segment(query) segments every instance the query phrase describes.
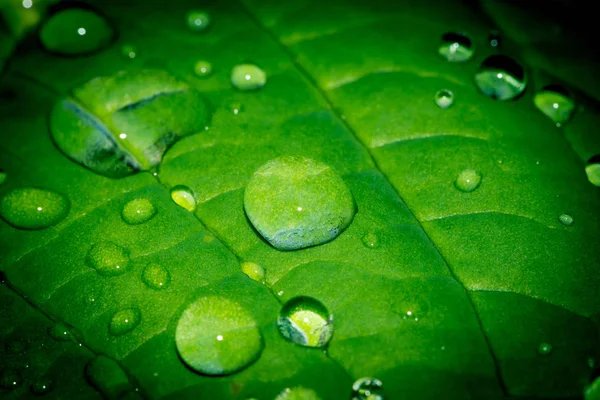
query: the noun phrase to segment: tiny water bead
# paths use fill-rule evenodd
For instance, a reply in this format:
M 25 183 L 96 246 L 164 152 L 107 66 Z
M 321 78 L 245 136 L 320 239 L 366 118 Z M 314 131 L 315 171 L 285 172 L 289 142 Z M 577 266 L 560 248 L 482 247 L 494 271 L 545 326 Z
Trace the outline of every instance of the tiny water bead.
M 116 276 L 125 273 L 129 265 L 130 259 L 128 250 L 112 242 L 105 241 L 93 245 L 88 252 L 86 260 L 89 266 L 95 269 L 101 276 Z
M 323 347 L 328 343 L 333 334 L 333 316 L 329 314 L 327 308 L 319 301 L 311 297 L 301 296 L 289 300 L 282 308 L 277 322 L 281 334 L 290 342 L 309 347 Z
M 585 171 L 587 175 L 588 180 L 594 185 L 600 187 L 600 153 L 590 158 L 585 168 Z
M 203 31 L 210 26 L 211 19 L 209 14 L 205 12 L 201 11 L 194 10 L 187 13 L 186 18 L 187 24 L 190 29 L 196 31 Z
M 265 280 L 265 268 L 260 265 L 256 263 L 252 262 L 243 262 L 241 266 L 242 272 L 255 281 L 263 283 Z
M 72 340 L 72 336 L 68 327 L 61 323 L 56 323 L 51 327 L 49 327 L 48 332 L 49 336 L 53 339 L 57 341 L 66 342 Z
M 314 390 L 300 386 L 290 388 L 286 388 L 275 397 L 275 400 L 321 400 L 320 398 Z
M 350 225 L 356 211 L 352 193 L 341 177 L 326 164 L 308 158 L 287 156 L 274 159 L 261 166 L 253 175 L 245 190 L 244 197 L 244 208 L 251 223 L 266 240 L 278 250 L 294 250 L 325 243 L 334 239 Z
M 444 109 L 448 108 L 453 105 L 454 101 L 454 95 L 452 91 L 445 89 L 444 89 L 437 91 L 434 97 L 435 104 L 436 103 L 440 108 L 444 108 Z
M 384 398 L 382 393 L 382 389 L 383 385 L 381 381 L 377 379 L 368 377 L 363 377 L 354 382 L 353 387 L 352 385 L 353 395 L 352 400 L 383 400 Z
M 182 314 L 178 322 L 176 330 L 176 346 L 181 359 L 191 368 L 203 374 L 212 375 L 231 374 L 245 367 L 258 359 L 263 349 L 263 340 L 256 322 L 251 314 L 238 303 L 221 296 L 206 296 L 198 299 L 189 305 Z
M 40 378 L 30 385 L 30 390 L 33 394 L 38 395 L 44 395 L 52 391 L 53 387 L 53 382 L 48 378 Z
M 70 204 L 65 196 L 49 190 L 34 188 L 20 188 L 15 189 L 4 195 L 0 202 L 0 216 L 16 228 L 27 229 L 41 229 L 49 227 L 58 223 L 66 217 L 70 208 Z
M 244 107 L 241 103 L 237 102 L 234 102 L 227 105 L 227 109 L 231 111 L 234 115 L 238 115 L 242 112 L 244 111 Z
M 132 390 L 128 377 L 116 361 L 104 355 L 98 355 L 85 365 L 85 377 L 89 384 L 100 392 L 102 398 L 111 399 L 124 399 L 124 395 Z
M 488 42 L 490 46 L 495 48 L 500 47 L 502 42 L 502 38 L 500 32 L 498 31 L 491 31 L 488 36 Z
M 502 55 L 494 55 L 485 59 L 480 66 L 475 76 L 476 85 L 483 94 L 493 99 L 500 100 L 510 100 L 514 99 L 523 93 L 526 87 L 527 82 L 524 68 L 512 58 Z
M 559 216 L 559 220 L 563 225 L 570 226 L 572 225 L 574 221 L 572 216 L 568 214 L 563 214 Z
M 146 222 L 150 220 L 156 215 L 157 211 L 156 209 L 150 200 L 141 198 L 143 199 L 136 199 L 132 200 L 125 205 L 122 211 L 122 218 L 127 224 L 134 225 L 141 224 Z
M 122 56 L 126 59 L 135 59 L 138 53 L 137 50 L 135 46 L 128 44 L 124 44 L 126 45 L 121 46 L 121 52 Z
M 195 63 L 194 70 L 195 74 L 200 77 L 205 77 L 209 76 L 212 72 L 212 65 L 209 61 L 200 60 Z
M 174 202 L 185 209 L 191 212 L 195 211 L 196 205 L 196 200 L 194 195 L 192 191 L 187 186 L 181 185 L 177 185 L 171 189 L 171 197 Z
M 265 72 L 257 66 L 252 64 L 240 64 L 242 65 L 237 65 L 232 69 L 231 78 L 232 85 L 238 90 L 247 91 L 259 89 L 263 87 L 266 83 L 267 77 Z
M 109 331 L 112 335 L 116 336 L 120 336 L 128 333 L 132 331 L 140 324 L 141 320 L 141 312 L 136 308 L 128 308 L 119 311 L 114 314 L 109 324 Z
M 17 369 L 11 368 L 5 368 L 0 371 L 0 388 L 4 389 L 11 390 L 15 389 L 21 386 L 23 382 L 23 378 L 21 374 Z
M 364 246 L 371 249 L 374 249 L 379 247 L 379 239 L 377 235 L 371 232 L 369 232 L 362 237 L 361 240 Z
M 170 273 L 166 268 L 161 265 L 157 264 L 152 264 L 147 266 L 146 266 L 142 273 L 142 281 L 150 288 L 156 290 L 162 290 L 168 288 L 171 280 Z
M 454 183 L 455 187 L 460 191 L 468 193 L 473 191 L 478 188 L 480 184 L 482 179 L 481 175 L 476 171 L 472 169 L 465 169 L 459 174 Z
M 71 56 L 78 55 L 84 55 L 99 51 L 109 45 L 115 37 L 115 33 L 104 17 L 90 10 L 75 8 L 71 8 L 58 12 L 50 17 L 46 23 L 40 28 L 40 41 L 43 47 L 49 52 L 58 54 Z
M 474 55 L 474 47 L 470 38 L 466 34 L 452 32 L 448 32 L 441 36 L 441 43 L 438 52 L 443 58 L 451 62 L 463 62 L 468 60 Z
M 542 343 L 538 346 L 537 353 L 541 356 L 548 356 L 552 351 L 552 345 L 551 345 L 548 343 Z
M 575 109 L 575 103 L 566 89 L 559 85 L 550 85 L 547 86 L 535 95 L 533 100 L 536 107 L 537 108 L 559 126 L 570 119 Z

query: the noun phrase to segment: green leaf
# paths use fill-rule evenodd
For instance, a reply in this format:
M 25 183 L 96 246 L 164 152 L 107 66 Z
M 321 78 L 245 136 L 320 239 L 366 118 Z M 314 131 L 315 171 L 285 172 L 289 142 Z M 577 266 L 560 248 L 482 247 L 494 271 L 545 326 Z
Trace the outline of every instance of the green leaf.
M 84 398 L 215 399 L 352 398 L 354 382 L 362 378 L 378 379 L 385 398 L 439 399 L 581 398 L 599 360 L 600 268 L 600 192 L 586 179 L 585 162 L 600 151 L 597 135 L 598 105 L 573 88 L 575 105 L 584 105 L 560 128 L 534 105 L 535 89 L 553 70 L 527 67 L 529 88 L 514 101 L 497 101 L 480 94 L 473 79 L 482 61 L 500 51 L 486 43 L 492 26 L 480 10 L 464 6 L 352 1 L 333 2 L 248 0 L 235 4 L 175 2 L 168 7 L 150 2 L 133 6 L 114 0 L 92 2 L 118 37 L 87 54 L 67 57 L 45 51 L 32 30 L 6 65 L 1 97 L 0 198 L 20 190 L 41 189 L 64 196 L 70 207 L 31 230 L 10 216 L 33 218 L 36 201 L 11 202 L 0 223 L 0 268 L 8 279 L 1 287 L 1 383 L 22 380 L 20 387 L 0 389 L 9 398 L 25 397 L 30 386 L 42 391 L 48 375 L 55 386 L 46 396 Z M 276 250 L 243 209 L 247 186 L 258 168 L 281 156 L 312 159 L 329 167 L 356 206 L 356 215 L 330 241 L 291 251 Z M 284 304 L 299 297 L 313 299 L 332 316 L 332 337 L 322 349 L 292 343 L 283 336 L 277 323 Z M 438 54 L 443 34 L 464 31 L 472 41 L 473 58 L 452 64 Z M 30 337 L 42 325 L 44 332 L 56 321 L 52 337 L 68 332 L 68 342 L 34 335 L 27 352 L 6 353 L 20 348 L 13 339 Z M 275 220 L 268 193 L 262 191 L 259 204 L 267 225 Z M 57 349 L 54 357 L 29 372 L 24 365 L 36 365 L 49 339 Z M 442 88 L 455 94 L 452 107 L 440 108 L 433 98 Z M 503 43 L 506 54 L 520 61 L 519 49 L 508 36 Z M 211 73 L 196 73 L 199 61 L 211 66 Z M 197 30 L 195 15 L 211 23 Z M 122 48 L 135 48 L 135 57 L 124 57 Z M 246 67 L 266 74 L 246 77 Z M 270 192 L 290 183 L 283 178 Z M 227 342 L 227 333 L 240 341 Z

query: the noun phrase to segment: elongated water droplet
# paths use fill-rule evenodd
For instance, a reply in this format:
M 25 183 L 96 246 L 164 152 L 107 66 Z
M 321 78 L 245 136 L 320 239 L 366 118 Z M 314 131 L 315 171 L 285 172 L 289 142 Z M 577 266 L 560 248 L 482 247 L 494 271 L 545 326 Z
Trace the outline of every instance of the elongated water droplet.
M 202 11 L 195 10 L 188 12 L 186 16 L 187 24 L 190 29 L 194 31 L 203 31 L 207 29 L 210 25 L 211 19 L 209 14 Z
M 538 346 L 537 353 L 541 356 L 548 356 L 552 351 L 552 345 L 551 345 L 548 343 L 542 343 Z
M 132 331 L 140 324 L 141 320 L 141 312 L 136 308 L 126 308 L 128 309 L 121 310 L 115 313 L 111 319 L 109 326 L 109 331 L 112 335 L 116 336 L 120 336 L 128 333 Z
M 179 354 L 184 362 L 193 369 L 203 374 L 214 375 L 232 374 L 257 360 L 263 350 L 263 341 L 256 322 L 251 314 L 239 304 L 224 297 L 216 296 L 208 296 L 199 298 L 188 306 L 179 319 L 176 330 L 176 343 Z
M 156 215 L 157 211 L 153 204 L 147 199 L 136 199 L 127 203 L 124 207 L 122 211 L 122 217 L 124 221 L 128 224 L 133 225 L 141 224 L 146 222 L 150 220 Z
M 354 382 L 352 387 L 353 391 L 353 395 L 352 400 L 383 400 L 382 387 L 383 385 L 381 381 L 377 379 L 368 377 L 363 377 Z
M 128 250 L 118 245 L 111 242 L 100 242 L 100 243 L 93 245 L 88 253 L 86 260 L 89 266 L 95 269 L 101 276 L 116 276 L 125 273 L 129 265 L 130 259 Z
M 302 296 L 291 299 L 282 307 L 278 321 L 279 330 L 286 339 L 292 342 L 303 346 L 312 347 L 323 347 L 328 343 L 333 334 L 333 318 L 323 304 L 317 300 L 310 297 Z
M 379 239 L 375 233 L 369 232 L 363 236 L 361 240 L 365 247 L 369 248 L 374 249 L 379 247 Z
M 65 218 L 69 212 L 70 206 L 69 201 L 62 195 L 49 190 L 34 188 L 22 188 L 12 190 L 3 197 L 0 202 L 0 216 L 16 228 L 27 229 L 41 229 L 49 227 L 56 224 Z
M 23 382 L 22 374 L 17 369 L 11 368 L 5 368 L 0 371 L 0 388 L 8 390 L 12 390 L 17 388 L 21 386 Z
M 300 386 L 294 387 L 285 389 L 276 396 L 275 400 L 321 400 L 320 398 L 314 390 Z
M 570 226 L 572 225 L 574 221 L 572 216 L 568 214 L 563 214 L 559 216 L 559 220 L 563 225 Z
M 2 170 L 0 170 L 0 184 L 3 184 L 6 180 L 8 175 L 7 174 L 7 173 Z
M 84 55 L 99 51 L 109 45 L 115 37 L 115 32 L 105 19 L 97 13 L 89 10 L 78 8 L 73 8 L 58 12 L 50 17 L 40 30 L 40 41 L 43 47 L 49 52 L 64 55 Z
M 293 250 L 326 243 L 334 239 L 349 226 L 356 212 L 353 198 L 349 188 L 339 175 L 328 166 L 320 162 L 302 157 L 280 157 L 266 163 L 255 172 L 246 188 L 244 198 L 244 208 L 249 219 L 258 232 L 272 245 L 279 250 Z
M 243 262 L 241 266 L 242 270 L 247 276 L 256 281 L 263 283 L 265 280 L 265 268 L 260 265 L 256 263 L 252 262 Z
M 121 48 L 121 52 L 122 56 L 126 59 L 131 59 L 131 60 L 137 57 L 138 53 L 136 47 L 130 44 L 124 44 Z
M 234 67 L 231 74 L 231 81 L 234 87 L 243 91 L 254 90 L 262 88 L 266 83 L 266 73 L 256 65 L 250 64 L 241 64 Z
M 182 185 L 177 185 L 171 189 L 171 198 L 178 206 L 182 207 L 191 212 L 193 212 L 196 208 L 196 197 L 190 188 L 186 186 Z
M 458 176 L 454 183 L 456 188 L 463 192 L 471 192 L 478 188 L 481 182 L 482 177 L 477 171 L 470 169 L 464 169 Z
M 487 96 L 497 100 L 510 100 L 514 99 L 524 92 L 526 85 L 526 80 L 525 71 L 521 65 L 511 58 L 503 55 L 493 55 L 484 60 L 475 76 L 475 82 L 480 91 Z
M 72 336 L 68 327 L 61 323 L 55 323 L 53 326 L 49 327 L 48 332 L 49 336 L 58 341 L 66 342 L 71 340 Z
M 31 384 L 30 389 L 33 394 L 38 395 L 44 395 L 52 391 L 53 387 L 53 382 L 48 378 L 44 377 L 37 380 L 33 383 Z
M 434 99 L 435 103 L 441 108 L 449 108 L 454 102 L 454 95 L 452 91 L 445 89 L 441 89 L 443 90 L 440 90 L 435 94 Z
M 586 173 L 589 181 L 594 185 L 600 187 L 600 153 L 590 158 L 585 168 Z
M 463 62 L 468 60 L 474 55 L 474 47 L 471 40 L 467 35 L 460 33 L 449 32 L 442 35 L 441 42 L 438 52 L 443 58 L 451 62 Z
M 168 288 L 171 280 L 170 273 L 166 268 L 161 265 L 157 264 L 153 264 L 146 266 L 142 274 L 142 279 L 145 284 L 149 287 L 155 290 L 160 290 Z
M 500 32 L 494 30 L 489 33 L 488 38 L 488 42 L 491 47 L 497 48 L 501 46 L 502 41 L 502 37 Z
M 547 86 L 535 95 L 533 100 L 536 107 L 543 113 L 559 126 L 570 119 L 575 109 L 575 103 L 566 89 L 559 85 L 550 85 Z
M 199 60 L 201 61 L 197 61 L 194 67 L 194 71 L 197 76 L 201 77 L 205 77 L 209 76 L 212 72 L 212 65 L 210 62 L 203 60 Z

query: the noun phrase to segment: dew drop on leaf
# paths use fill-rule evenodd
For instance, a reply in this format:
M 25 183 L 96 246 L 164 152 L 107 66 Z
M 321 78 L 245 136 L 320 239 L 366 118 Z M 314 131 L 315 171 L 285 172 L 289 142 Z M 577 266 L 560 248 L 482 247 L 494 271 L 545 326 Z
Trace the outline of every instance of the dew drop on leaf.
M 234 115 L 239 115 L 242 111 L 243 113 L 244 108 L 242 104 L 238 102 L 234 102 L 227 105 L 227 109 L 231 111 Z
M 468 60 L 474 55 L 474 47 L 470 38 L 466 34 L 452 32 L 448 32 L 441 36 L 441 43 L 438 52 L 443 58 L 451 62 L 463 62 Z
M 146 266 L 142 273 L 142 281 L 150 288 L 156 290 L 162 290 L 168 288 L 171 280 L 170 273 L 166 268 L 161 265 L 157 264 L 152 264 L 147 266 Z
M 247 261 L 243 262 L 241 266 L 242 272 L 255 281 L 263 283 L 265 280 L 265 268 L 260 265 L 256 263 Z
M 0 201 L 0 216 L 16 228 L 27 229 L 41 229 L 49 227 L 56 224 L 65 218 L 69 212 L 70 206 L 69 201 L 62 195 L 55 192 L 43 189 L 33 188 L 19 188 L 11 191 L 4 195 Z
M 265 72 L 257 66 L 252 64 L 240 64 L 242 65 L 237 65 L 232 69 L 231 78 L 232 85 L 239 90 L 246 91 L 260 89 L 266 84 L 267 77 Z
M 333 334 L 333 317 L 329 313 L 326 307 L 319 301 L 313 298 L 304 296 L 300 296 L 292 299 L 285 303 L 282 308 L 277 322 L 281 334 L 290 342 L 309 347 L 323 347 L 328 343 Z
M 442 89 L 437 92 L 434 96 L 434 100 L 437 105 L 441 108 L 448 108 L 453 105 L 454 101 L 454 95 L 452 91 L 446 89 Z
M 8 390 L 12 390 L 17 388 L 21 386 L 23 382 L 23 378 L 21 374 L 17 369 L 11 368 L 5 368 L 0 371 L 0 388 Z
M 40 41 L 43 47 L 49 52 L 64 55 L 83 55 L 96 52 L 104 48 L 110 44 L 115 37 L 115 33 L 104 17 L 90 10 L 75 8 L 71 8 L 58 12 L 50 17 L 46 23 L 40 28 Z
M 502 42 L 502 38 L 501 35 L 499 31 L 491 31 L 488 36 L 488 42 L 491 47 L 496 48 L 500 47 Z
M 126 44 L 121 46 L 121 55 L 126 59 L 135 59 L 138 54 L 136 47 L 130 44 Z
M 210 62 L 203 60 L 202 60 L 195 62 L 194 71 L 197 77 L 205 77 L 209 76 L 212 72 L 212 65 Z
M 383 400 L 382 387 L 383 385 L 381 381 L 377 379 L 368 377 L 363 377 L 354 382 L 353 387 L 352 385 L 353 395 L 352 400 Z
M 171 189 L 171 197 L 174 202 L 183 208 L 191 212 L 195 211 L 196 205 L 196 201 L 195 197 L 193 193 L 187 186 L 181 185 L 177 185 Z
M 559 216 L 559 220 L 563 225 L 570 226 L 572 225 L 574 221 L 572 216 L 568 214 L 563 214 Z
M 378 248 L 379 246 L 379 239 L 377 235 L 371 232 L 369 232 L 364 235 L 361 239 L 362 242 L 365 247 L 372 249 Z
M 59 322 L 48 328 L 48 333 L 51 338 L 57 341 L 66 342 L 71 340 L 72 336 L 70 332 L 68 327 L 64 324 Z
M 454 183 L 455 187 L 459 190 L 463 192 L 471 192 L 478 188 L 481 182 L 482 177 L 478 172 L 472 169 L 465 169 L 459 174 Z
M 194 31 L 203 31 L 210 26 L 211 19 L 209 14 L 205 12 L 201 11 L 194 10 L 187 13 L 186 18 L 187 24 L 190 29 Z
M 122 218 L 127 224 L 134 225 L 141 224 L 146 222 L 150 220 L 156 215 L 157 211 L 156 209 L 150 200 L 141 198 L 143 199 L 136 199 L 132 200 L 125 205 L 122 211 Z
M 257 360 L 263 349 L 263 340 L 255 320 L 250 312 L 236 302 L 220 296 L 207 296 L 199 298 L 188 306 L 183 312 L 178 322 L 176 330 L 176 346 L 181 359 L 191 368 L 203 374 L 212 375 L 232 374 Z
M 290 388 L 286 388 L 275 397 L 275 400 L 321 400 L 320 398 L 314 390 L 300 386 Z
M 118 311 L 113 315 L 109 324 L 109 331 L 112 335 L 116 336 L 120 336 L 128 333 L 135 329 L 139 325 L 141 321 L 141 312 L 136 308 L 129 308 Z
M 588 180 L 594 185 L 600 187 L 600 153 L 590 158 L 585 168 Z
M 525 71 L 522 66 L 513 59 L 507 56 L 501 55 L 494 55 L 485 59 L 479 68 L 475 76 L 476 85 L 483 94 L 493 99 L 500 100 L 510 100 L 514 99 L 524 92 L 526 85 L 526 80 Z
M 334 239 L 349 226 L 356 212 L 353 198 L 349 188 L 339 175 L 328 166 L 320 162 L 308 158 L 287 156 L 274 159 L 261 166 L 253 175 L 245 190 L 244 199 L 244 208 L 251 223 L 266 240 L 278 250 L 294 250 L 325 243 Z
M 1 170 L 0 171 L 0 184 L 2 184 L 6 181 L 7 177 L 7 173 L 5 171 Z
M 542 343 L 538 346 L 537 353 L 541 356 L 548 356 L 552 351 L 552 345 L 551 345 L 548 343 Z
M 45 378 L 40 378 L 34 382 L 30 385 L 30 390 L 33 394 L 38 395 L 43 395 L 47 394 L 52 391 L 53 387 L 53 382 L 48 378 L 43 377 Z
M 128 250 L 112 242 L 105 241 L 96 244 L 91 247 L 87 255 L 86 260 L 89 266 L 95 269 L 101 276 L 116 276 L 125 273 L 129 265 L 130 259 Z
M 537 108 L 559 126 L 570 119 L 575 109 L 575 103 L 566 90 L 561 85 L 549 85 L 537 93 L 535 95 L 533 100 L 536 107 Z

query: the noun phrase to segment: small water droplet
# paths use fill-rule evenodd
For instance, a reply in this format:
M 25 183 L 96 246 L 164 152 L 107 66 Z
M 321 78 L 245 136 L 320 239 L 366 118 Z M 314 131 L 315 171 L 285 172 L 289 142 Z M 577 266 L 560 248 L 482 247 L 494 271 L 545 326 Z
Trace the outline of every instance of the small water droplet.
M 476 171 L 472 169 L 464 169 L 458 176 L 454 183 L 455 187 L 461 191 L 467 193 L 473 191 L 479 187 L 482 179 L 481 175 Z
M 559 220 L 563 225 L 570 226 L 572 225 L 574 221 L 572 216 L 568 214 L 563 214 L 559 216 Z
M 260 89 L 266 84 L 267 77 L 265 72 L 257 66 L 252 64 L 240 64 L 242 65 L 237 65 L 232 69 L 231 78 L 232 85 L 239 90 L 246 91 Z
M 502 40 L 501 33 L 498 31 L 493 31 L 489 32 L 488 39 L 488 43 L 489 43 L 491 47 L 497 48 L 501 46 Z
M 233 102 L 227 105 L 227 109 L 233 113 L 234 115 L 238 115 L 245 110 L 242 104 L 238 102 Z
M 171 189 L 171 197 L 174 202 L 185 209 L 191 212 L 195 211 L 196 205 L 196 199 L 192 191 L 187 186 L 181 185 L 177 185 Z
M 292 299 L 285 303 L 281 310 L 277 323 L 281 334 L 290 342 L 309 347 L 323 347 L 328 343 L 333 334 L 333 318 L 323 304 L 317 300 L 311 297 L 301 296 Z
M 114 314 L 109 324 L 109 331 L 112 335 L 116 336 L 120 336 L 128 333 L 132 331 L 140 324 L 141 320 L 141 312 L 136 308 L 128 308 L 119 311 Z
M 441 108 L 445 109 L 450 107 L 454 102 L 454 95 L 452 91 L 445 89 L 441 89 L 443 90 L 440 90 L 435 94 L 434 99 L 435 103 Z
M 463 62 L 468 60 L 474 55 L 474 47 L 470 38 L 465 34 L 452 32 L 448 32 L 441 36 L 441 43 L 438 52 L 443 58 L 451 62 Z
M 285 389 L 276 396 L 275 400 L 321 400 L 320 398 L 314 390 L 300 386 L 294 387 Z
M 142 281 L 149 287 L 155 290 L 160 290 L 168 288 L 171 280 L 170 273 L 166 268 L 161 265 L 157 264 L 152 264 L 147 266 L 146 266 L 142 274 Z
M 209 14 L 203 11 L 194 10 L 187 13 L 186 18 L 187 24 L 190 29 L 194 31 L 203 31 L 207 29 L 210 25 L 211 19 Z
M 523 93 L 526 87 L 526 80 L 525 71 L 521 65 L 511 58 L 503 55 L 493 55 L 484 60 L 475 76 L 476 85 L 483 94 L 493 99 L 500 100 L 511 100 L 516 98 Z
M 354 382 L 352 387 L 353 391 L 353 395 L 352 400 L 383 400 L 382 387 L 383 385 L 381 381 L 377 379 L 368 377 L 363 377 Z
M 127 224 L 134 225 L 141 224 L 146 222 L 150 220 L 156 215 L 157 211 L 151 201 L 147 199 L 142 198 L 140 199 L 135 199 L 128 202 L 124 207 L 122 211 L 122 218 Z
M 551 345 L 547 343 L 542 343 L 538 346 L 537 353 L 541 356 L 548 356 L 552 351 L 552 345 Z
M 258 282 L 264 283 L 265 279 L 265 268 L 260 265 L 256 263 L 252 262 L 243 262 L 241 266 L 242 272 L 252 279 Z
M 586 172 L 588 180 L 594 185 L 600 187 L 600 153 L 590 158 L 585 168 L 585 172 Z
M 201 373 L 209 375 L 221 375 L 233 373 L 247 366 L 257 360 L 263 349 L 263 340 L 255 320 L 250 312 L 237 303 L 224 297 L 218 296 L 201 297 L 189 305 L 182 314 L 178 322 L 176 330 L 176 343 L 178 352 L 182 360 L 191 368 Z
M 101 276 L 116 276 L 125 273 L 129 265 L 130 259 L 128 250 L 118 245 L 111 242 L 106 241 L 93 245 L 90 249 L 87 255 L 86 261 L 90 267 L 94 268 Z
M 550 85 L 547 86 L 535 95 L 533 100 L 536 107 L 543 113 L 559 126 L 570 119 L 575 109 L 575 103 L 566 89 L 559 85 Z
M 12 190 L 2 197 L 0 204 L 0 216 L 16 228 L 29 229 L 33 230 L 46 228 L 56 224 L 66 217 L 70 208 L 70 204 L 66 197 L 55 192 L 43 189 L 33 188 L 22 188 Z
M 121 47 L 121 52 L 122 56 L 126 59 L 133 59 L 137 57 L 138 53 L 136 47 L 130 44 L 126 44 L 122 46 Z
M 199 60 L 201 61 L 197 61 L 194 67 L 194 71 L 197 76 L 201 77 L 205 77 L 209 76 L 212 72 L 212 65 L 210 62 L 203 60 Z
M 0 388 L 4 389 L 11 390 L 15 389 L 21 386 L 23 382 L 22 374 L 16 369 L 12 368 L 6 368 L 0 371 Z
M 369 232 L 363 236 L 361 240 L 364 246 L 371 249 L 374 249 L 379 247 L 379 239 L 377 235 L 371 232 Z
M 72 336 L 69 328 L 64 324 L 59 322 L 48 328 L 48 333 L 51 338 L 57 341 L 66 342 L 72 340 Z
M 2 170 L 0 170 L 0 184 L 3 184 L 6 180 L 8 175 L 7 174 L 7 173 Z
M 30 389 L 31 392 L 36 395 L 44 395 L 52 391 L 53 387 L 53 382 L 48 378 L 43 377 L 35 381 L 35 382 L 31 384 Z

